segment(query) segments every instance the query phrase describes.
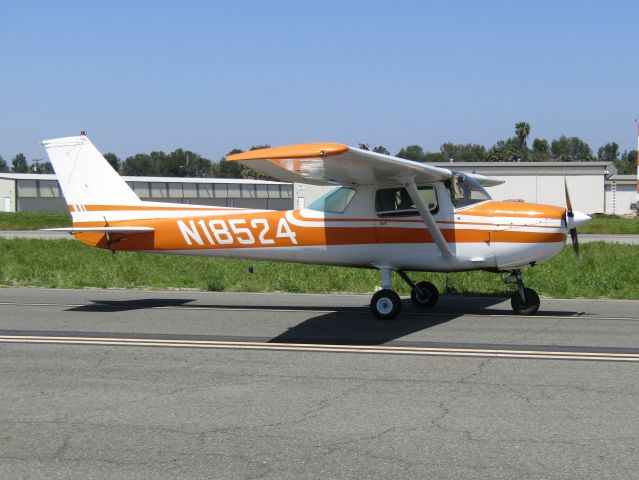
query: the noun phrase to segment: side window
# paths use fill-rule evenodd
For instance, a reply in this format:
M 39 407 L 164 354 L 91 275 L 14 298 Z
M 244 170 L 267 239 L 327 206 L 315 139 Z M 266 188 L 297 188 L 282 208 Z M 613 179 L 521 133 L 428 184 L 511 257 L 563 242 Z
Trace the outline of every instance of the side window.
M 356 192 L 353 188 L 339 187 L 327 193 L 313 202 L 308 207 L 308 209 L 329 213 L 344 213 L 344 212 L 354 197 Z
M 377 215 L 381 217 L 406 216 L 411 216 L 418 215 L 417 209 L 407 191 L 403 188 L 394 188 L 390 189 L 381 189 L 376 192 L 375 207 Z M 432 213 L 438 212 L 438 205 L 436 191 L 434 187 L 429 185 L 418 188 L 420 194 Z

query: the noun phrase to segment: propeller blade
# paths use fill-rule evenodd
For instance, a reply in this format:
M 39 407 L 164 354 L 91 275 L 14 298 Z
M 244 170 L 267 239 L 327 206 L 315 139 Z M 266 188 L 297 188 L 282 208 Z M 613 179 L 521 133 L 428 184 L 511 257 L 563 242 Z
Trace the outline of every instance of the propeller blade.
M 576 228 L 571 228 L 570 233 L 574 251 L 577 259 L 578 260 L 580 259 L 580 255 L 578 239 L 577 230 Z
M 566 202 L 566 227 L 567 229 L 570 223 L 568 219 L 574 219 L 574 213 L 568 190 L 566 177 L 564 177 L 565 194 Z M 578 236 L 576 228 L 570 228 L 570 234 L 574 251 L 578 261 L 580 257 L 579 250 Z
M 567 213 L 568 217 L 573 217 L 574 215 L 572 206 L 568 190 L 566 178 L 564 176 L 565 192 L 566 205 Z

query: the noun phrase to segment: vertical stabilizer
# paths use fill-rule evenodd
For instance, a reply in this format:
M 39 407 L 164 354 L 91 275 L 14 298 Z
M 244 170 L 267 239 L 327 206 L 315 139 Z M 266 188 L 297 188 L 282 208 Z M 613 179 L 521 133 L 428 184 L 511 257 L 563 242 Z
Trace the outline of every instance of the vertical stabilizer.
M 85 211 L 87 206 L 114 205 L 136 205 L 142 203 L 139 198 L 107 161 L 86 136 L 68 137 L 42 141 L 41 143 L 46 150 L 54 169 L 67 204 L 72 211 Z

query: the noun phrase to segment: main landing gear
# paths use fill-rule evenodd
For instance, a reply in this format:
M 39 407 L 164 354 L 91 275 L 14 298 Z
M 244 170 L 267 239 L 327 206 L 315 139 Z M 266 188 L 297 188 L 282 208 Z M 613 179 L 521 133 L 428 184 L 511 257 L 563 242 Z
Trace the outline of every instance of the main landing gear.
M 537 293 L 532 289 L 524 287 L 520 270 L 515 270 L 511 273 L 517 284 L 517 291 L 511 296 L 511 305 L 514 312 L 519 315 L 533 315 L 539 309 L 540 303 L 540 299 Z
M 391 271 L 388 269 L 381 269 L 382 277 L 382 289 L 375 293 L 371 301 L 371 311 L 377 318 L 384 319 L 394 319 L 401 311 L 401 301 L 399 295 L 392 290 L 391 279 Z M 439 293 L 436 287 L 430 282 L 423 281 L 416 284 L 402 271 L 398 271 L 399 276 L 411 287 L 411 300 L 416 307 L 421 309 L 425 308 L 429 308 L 435 305 L 439 298 Z

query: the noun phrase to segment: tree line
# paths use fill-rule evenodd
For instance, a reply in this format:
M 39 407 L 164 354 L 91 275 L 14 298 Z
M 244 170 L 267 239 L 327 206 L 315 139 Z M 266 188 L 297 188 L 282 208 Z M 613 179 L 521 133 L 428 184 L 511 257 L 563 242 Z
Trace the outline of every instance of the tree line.
M 105 158 L 114 169 L 122 175 L 127 176 L 189 177 L 250 178 L 257 179 L 270 179 L 270 178 L 251 169 L 235 162 L 226 162 L 224 157 L 217 163 L 194 152 L 180 148 L 168 153 L 161 151 L 155 151 L 148 153 L 139 153 L 122 160 L 115 154 L 111 152 L 104 154 Z M 12 160 L 10 167 L 0 155 L 0 172 L 54 174 L 52 163 L 38 159 L 28 162 L 24 154 L 18 152 Z M 269 148 L 269 145 L 255 145 L 250 150 Z M 227 155 L 244 152 L 240 149 L 233 149 Z
M 615 164 L 621 174 L 627 174 L 636 172 L 637 151 L 633 150 L 621 152 L 617 143 L 609 142 L 599 148 L 596 155 L 586 142 L 577 137 L 568 137 L 563 135 L 550 141 L 540 138 L 534 138 L 528 147 L 531 128 L 527 122 L 517 122 L 515 127 L 513 136 L 497 142 L 489 148 L 479 144 L 455 144 L 451 142 L 443 143 L 437 152 L 426 151 L 419 145 L 410 145 L 400 149 L 395 156 L 410 160 L 429 163 L 438 162 L 463 162 L 550 161 L 560 162 L 583 161 L 603 161 Z M 139 153 L 122 160 L 112 152 L 103 155 L 115 170 L 126 176 L 199 177 L 272 179 L 235 162 L 226 162 L 226 156 L 215 162 L 189 150 L 180 149 L 169 153 L 154 151 L 150 153 Z M 28 162 L 24 154 L 19 153 L 11 160 L 11 168 L 0 155 L 0 172 L 29 173 L 53 173 L 52 164 L 38 159 Z M 358 147 L 380 153 L 390 155 L 390 151 L 382 145 L 371 148 L 362 142 Z M 250 150 L 268 148 L 270 145 L 255 145 Z M 244 152 L 237 148 L 230 151 L 227 155 Z
M 636 166 L 637 150 L 621 152 L 617 143 L 609 142 L 599 148 L 596 155 L 588 144 L 576 136 L 570 137 L 563 135 L 551 141 L 540 138 L 533 138 L 530 148 L 528 144 L 531 128 L 527 122 L 517 122 L 515 126 L 514 135 L 504 140 L 497 141 L 492 147 L 488 148 L 479 144 L 456 144 L 449 142 L 442 144 L 438 152 L 425 151 L 420 145 L 411 145 L 401 149 L 396 155 L 398 157 L 427 163 L 438 162 L 485 162 L 530 161 L 536 162 L 547 161 L 560 162 L 583 161 L 603 161 L 616 164 L 620 174 L 636 172 Z

